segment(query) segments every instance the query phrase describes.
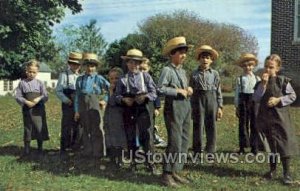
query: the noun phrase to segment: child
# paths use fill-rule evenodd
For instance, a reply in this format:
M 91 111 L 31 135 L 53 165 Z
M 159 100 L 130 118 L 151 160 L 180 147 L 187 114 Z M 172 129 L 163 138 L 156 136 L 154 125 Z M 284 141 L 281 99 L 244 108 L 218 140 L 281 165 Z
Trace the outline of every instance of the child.
M 99 61 L 97 55 L 92 53 L 84 53 L 82 58 L 83 62 L 83 66 L 85 66 L 85 74 L 77 78 L 76 85 L 76 90 L 74 106 L 75 112 L 75 121 L 79 121 L 79 117 L 84 130 L 83 135 L 83 143 L 84 149 L 82 155 L 85 157 L 94 157 L 96 163 L 98 158 L 104 155 L 103 131 L 100 127 L 101 118 L 100 114 L 99 97 L 104 91 L 108 91 L 110 83 L 101 76 L 97 74 L 96 68 L 100 62 Z
M 64 154 L 66 150 L 71 148 L 76 149 L 76 147 L 80 147 L 80 141 L 81 133 L 78 122 L 74 121 L 74 100 L 76 84 L 76 79 L 80 76 L 79 72 L 81 65 L 82 54 L 75 52 L 70 52 L 68 60 L 68 69 L 60 74 L 56 88 L 56 93 L 57 97 L 61 100 L 62 104 L 62 112 L 61 129 L 61 133 L 60 150 L 61 154 Z
M 116 102 L 116 94 L 115 96 L 116 86 L 117 82 L 122 74 L 123 73 L 121 69 L 117 68 L 113 68 L 109 71 L 108 76 L 110 84 L 109 92 L 109 96 L 106 108 L 105 107 L 104 122 L 105 138 L 107 150 L 108 150 L 108 154 L 112 160 L 117 166 L 117 167 L 121 167 L 123 163 L 122 160 L 122 151 L 127 147 L 126 140 L 127 142 L 126 137 L 124 129 L 123 118 L 123 110 Z
M 245 148 L 251 146 L 251 151 L 253 154 L 257 154 L 258 140 L 258 135 L 257 131 L 255 127 L 255 112 L 254 103 L 252 99 L 252 95 L 254 91 L 254 87 L 256 83 L 260 80 L 253 72 L 254 67 L 257 65 L 258 61 L 256 57 L 253 54 L 247 53 L 241 55 L 240 59 L 236 63 L 237 65 L 243 68 L 243 74 L 237 79 L 236 86 L 234 103 L 235 103 L 237 117 L 239 118 L 239 146 L 240 148 L 238 152 L 241 154 L 245 152 Z
M 208 153 L 214 153 L 216 149 L 216 121 L 222 118 L 223 112 L 222 113 L 223 101 L 220 83 L 220 77 L 218 72 L 209 66 L 218 58 L 218 52 L 214 49 L 207 45 L 203 45 L 196 49 L 196 58 L 199 62 L 199 67 L 193 71 L 190 80 L 190 86 L 193 88 L 194 92 L 193 96 L 191 98 L 192 111 L 193 127 L 193 147 L 194 153 L 199 153 L 203 151 L 204 126 L 205 127 L 206 137 L 206 145 L 205 150 Z
M 37 60 L 32 59 L 26 63 L 26 74 L 27 78 L 20 81 L 20 82 L 16 90 L 16 100 L 22 107 L 23 118 L 24 128 L 24 154 L 27 155 L 30 153 L 30 144 L 31 140 L 37 140 L 38 150 L 38 154 L 42 156 L 43 148 L 43 141 L 49 140 L 48 130 L 47 128 L 45 107 L 44 103 L 48 100 L 48 94 L 46 89 L 44 85 L 41 81 L 36 79 L 37 73 L 38 75 L 40 65 Z
M 158 96 L 157 99 L 153 102 L 154 104 L 153 124 L 153 130 L 154 146 L 159 147 L 166 147 L 167 145 L 165 141 L 158 135 L 158 131 L 156 126 L 155 125 L 155 118 L 159 116 L 160 113 L 159 110 L 161 106 L 160 99 Z M 139 65 L 139 70 L 143 72 L 148 72 L 149 74 L 150 68 L 149 63 L 149 59 L 147 59 Z
M 182 67 L 184 63 L 188 49 L 192 45 L 187 45 L 185 37 L 176 37 L 169 40 L 166 44 L 163 50 L 163 55 L 169 58 L 170 60 L 167 66 L 163 68 L 158 84 L 159 92 L 165 96 L 164 113 L 164 118 L 168 135 L 168 143 L 166 151 L 166 156 L 179 157 L 179 154 L 187 154 L 188 150 L 189 135 L 191 112 L 191 107 L 189 99 L 193 92 L 193 91 L 188 85 L 185 71 Z M 184 163 L 186 162 L 186 158 L 182 157 L 174 161 L 165 160 L 163 167 L 162 182 L 165 185 L 171 187 L 179 187 L 178 183 L 185 184 L 189 183 L 188 179 L 183 177 L 178 174 L 183 168 Z
M 153 81 L 151 76 L 147 73 L 140 72 L 138 67 L 141 62 L 145 60 L 141 51 L 137 49 L 131 49 L 127 51 L 127 55 L 121 57 L 126 63 L 128 69 L 128 73 L 127 73 L 120 78 L 117 84 L 116 91 L 116 95 L 117 103 L 122 105 L 124 110 L 123 121 L 124 119 L 124 126 L 127 138 L 128 149 L 129 153 L 133 158 L 132 165 L 132 170 L 136 170 L 136 156 L 138 147 L 136 142 L 137 128 L 139 132 L 139 137 L 140 143 L 144 150 L 149 156 L 153 155 L 153 132 L 151 124 L 151 107 L 153 107 L 153 102 L 157 97 L 156 90 L 156 86 Z M 148 169 L 154 174 L 158 173 L 152 159 L 151 161 L 147 160 Z
M 265 59 L 265 70 L 261 77 L 261 81 L 255 87 L 255 91 L 253 97 L 254 101 L 259 102 L 260 104 L 256 122 L 258 131 L 264 134 L 269 144 L 271 150 L 271 154 L 275 154 L 279 153 L 282 162 L 283 170 L 283 184 L 290 184 L 293 182 L 290 174 L 290 157 L 297 154 L 298 150 L 294 132 L 291 123 L 289 112 L 289 105 L 294 102 L 296 98 L 296 94 L 290 83 L 290 79 L 284 76 L 278 75 L 282 62 L 280 57 L 276 54 L 272 54 Z M 270 155 L 270 170 L 269 172 L 265 174 L 265 177 L 271 179 L 275 177 L 277 159 Z

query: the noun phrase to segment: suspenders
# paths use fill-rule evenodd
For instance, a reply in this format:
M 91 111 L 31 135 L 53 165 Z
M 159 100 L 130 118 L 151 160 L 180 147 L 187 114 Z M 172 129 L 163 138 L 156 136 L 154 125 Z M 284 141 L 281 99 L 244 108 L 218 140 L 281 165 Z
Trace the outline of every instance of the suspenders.
M 83 85 L 84 77 L 87 75 L 83 75 L 81 79 L 81 84 L 80 89 L 82 90 L 83 89 Z M 93 86 L 94 84 L 95 85 L 97 83 L 98 75 L 95 75 L 94 82 Z M 93 93 L 95 93 L 94 90 L 96 88 L 93 87 Z
M 125 80 L 126 92 L 128 95 L 130 92 L 130 88 L 129 81 L 128 72 L 125 76 Z M 141 81 L 142 85 L 142 92 L 146 92 L 145 84 L 143 72 L 140 72 Z
M 241 92 L 239 93 L 244 93 L 244 88 L 245 88 L 243 83 L 242 82 L 242 74 L 239 78 L 240 80 L 240 84 Z M 255 74 L 255 78 L 256 82 L 257 83 L 259 79 L 258 78 Z

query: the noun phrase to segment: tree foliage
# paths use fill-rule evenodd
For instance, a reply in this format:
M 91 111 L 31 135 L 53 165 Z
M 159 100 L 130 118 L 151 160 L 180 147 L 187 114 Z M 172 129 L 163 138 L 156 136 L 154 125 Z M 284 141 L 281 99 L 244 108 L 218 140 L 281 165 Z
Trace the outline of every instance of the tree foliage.
M 55 56 L 56 52 L 54 44 L 51 38 L 51 31 L 50 27 L 54 25 L 54 23 L 60 22 L 64 16 L 64 9 L 67 8 L 71 10 L 73 14 L 80 12 L 82 10 L 81 6 L 78 2 L 78 0 L 25 0 L 1 0 L 0 3 L 0 78 L 4 78 L 15 79 L 19 77 L 21 73 L 21 66 L 24 61 L 31 58 L 36 58 L 42 61 L 49 61 Z
M 112 66 L 121 64 L 121 60 L 119 58 L 120 54 L 124 54 L 129 47 L 133 47 L 141 49 L 145 55 L 149 58 L 152 64 L 152 72 L 156 80 L 160 73 L 161 68 L 163 67 L 167 59 L 161 56 L 161 51 L 167 40 L 177 36 L 185 36 L 188 44 L 192 44 L 196 48 L 201 45 L 206 44 L 210 45 L 218 51 L 220 55 L 220 59 L 212 66 L 217 69 L 225 76 L 231 76 L 239 70 L 238 68 L 233 65 L 234 61 L 239 57 L 241 53 L 247 52 L 256 53 L 258 52 L 258 44 L 256 38 L 248 33 L 243 29 L 235 25 L 213 22 L 203 19 L 199 16 L 191 12 L 183 10 L 168 14 L 158 14 L 148 18 L 144 21 L 138 24 L 138 33 L 129 35 L 125 38 L 110 45 L 107 51 L 106 60 Z M 188 53 L 187 64 L 184 66 L 189 73 L 197 67 L 197 63 L 194 58 L 194 49 L 191 49 Z
M 73 25 L 69 25 L 64 27 L 60 32 L 59 30 L 55 40 L 58 45 L 60 54 L 63 60 L 66 60 L 68 56 L 69 52 L 73 51 L 84 52 L 96 53 L 101 61 L 107 44 L 101 32 L 101 28 L 97 26 L 97 21 L 95 20 L 91 20 L 88 24 L 77 27 Z M 56 70 L 60 70 L 62 68 L 57 68 Z

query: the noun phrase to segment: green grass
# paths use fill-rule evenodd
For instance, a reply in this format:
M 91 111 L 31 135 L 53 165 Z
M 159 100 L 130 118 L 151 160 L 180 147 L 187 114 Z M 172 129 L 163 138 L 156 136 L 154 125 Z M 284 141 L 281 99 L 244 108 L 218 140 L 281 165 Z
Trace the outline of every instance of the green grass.
M 61 117 L 60 104 L 56 97 L 51 94 L 50 99 L 46 106 L 47 108 L 47 117 L 50 135 L 50 141 L 45 142 L 45 148 L 48 154 L 40 160 L 34 155 L 26 158 L 19 158 L 23 148 L 23 129 L 21 113 L 21 109 L 12 97 L 0 97 L 0 191 L 5 190 L 129 190 L 172 190 L 165 187 L 160 184 L 160 177 L 152 175 L 146 171 L 143 165 L 139 166 L 139 171 L 134 173 L 129 171 L 127 167 L 118 170 L 111 166 L 107 159 L 103 159 L 101 162 L 106 165 L 106 170 L 100 170 L 99 165 L 95 167 L 93 161 L 81 159 L 78 155 L 72 155 L 65 161 L 60 160 L 58 152 L 59 147 L 60 125 L 60 115 Z M 269 181 L 262 178 L 262 176 L 268 169 L 268 164 L 227 164 L 196 164 L 188 163 L 183 172 L 194 182 L 189 185 L 181 187 L 180 190 L 288 190 L 299 190 L 300 186 L 298 181 L 293 185 L 288 187 L 281 184 L 281 165 L 279 165 L 278 172 L 278 176 L 275 180 Z M 231 104 L 224 107 L 224 118 L 218 124 L 218 152 L 231 152 L 237 150 L 238 144 L 237 120 L 234 113 L 234 108 Z M 296 133 L 299 141 L 300 131 L 299 108 L 292 108 L 291 113 L 296 129 Z M 296 180 L 300 180 L 300 172 L 298 168 L 300 161 L 298 157 L 292 161 L 292 170 L 293 176 Z M 166 133 L 161 115 L 156 122 L 160 127 L 159 131 L 165 138 Z M 32 145 L 35 149 L 37 144 L 33 141 Z M 157 149 L 157 152 L 163 152 L 163 150 Z M 243 160 L 243 155 L 239 157 Z

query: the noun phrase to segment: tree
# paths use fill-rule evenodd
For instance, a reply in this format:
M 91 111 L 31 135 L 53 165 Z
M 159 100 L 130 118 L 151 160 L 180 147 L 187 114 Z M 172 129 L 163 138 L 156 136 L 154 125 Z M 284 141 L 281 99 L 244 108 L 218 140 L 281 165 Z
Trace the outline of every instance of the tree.
M 215 48 L 220 53 L 220 59 L 215 63 L 214 67 L 220 71 L 222 75 L 232 75 L 232 70 L 238 70 L 238 67 L 233 66 L 234 61 L 244 52 L 250 52 L 255 54 L 258 50 L 258 46 L 256 38 L 248 33 L 243 29 L 235 25 L 218 23 L 205 20 L 192 12 L 184 11 L 179 11 L 169 14 L 158 14 L 148 18 L 137 25 L 139 29 L 134 35 L 136 41 L 141 42 L 135 47 L 142 50 L 145 55 L 149 58 L 152 63 L 152 70 L 155 80 L 159 77 L 161 68 L 165 65 L 166 59 L 161 54 L 162 49 L 168 39 L 170 39 L 176 36 L 185 36 L 188 44 L 192 44 L 196 47 L 200 45 L 207 44 Z M 114 60 L 114 64 L 120 64 L 120 60 L 116 60 L 114 57 L 114 53 L 116 53 L 116 57 L 119 57 L 118 52 L 122 52 L 129 47 L 124 46 L 128 40 L 128 36 L 118 42 L 114 42 L 107 50 L 106 60 L 112 65 L 111 61 Z M 198 64 L 194 58 L 195 57 L 193 48 L 188 53 L 187 64 L 183 66 L 187 69 L 188 73 L 195 69 Z
M 95 20 L 91 20 L 88 24 L 80 26 L 81 27 L 76 27 L 73 25 L 69 25 L 65 27 L 60 31 L 58 31 L 58 35 L 55 37 L 57 46 L 58 44 L 60 54 L 62 58 L 62 60 L 66 60 L 68 56 L 69 52 L 73 51 L 84 52 L 89 52 L 96 53 L 101 61 L 107 44 L 107 43 L 104 39 L 104 38 L 101 32 L 101 28 L 97 26 L 97 21 Z M 62 68 L 57 68 L 58 71 Z
M 5 78 L 14 79 L 19 78 L 22 71 L 22 63 L 31 58 L 36 58 L 42 61 L 50 61 L 55 55 L 56 51 L 53 51 L 54 44 L 51 38 L 51 31 L 50 27 L 54 25 L 54 23 L 60 22 L 64 16 L 64 9 L 67 8 L 71 10 L 73 14 L 80 12 L 82 10 L 81 6 L 78 2 L 78 0 L 38 0 L 40 1 L 32 0 L 8 0 L 4 1 L 0 1 L 0 74 L 0 78 Z

